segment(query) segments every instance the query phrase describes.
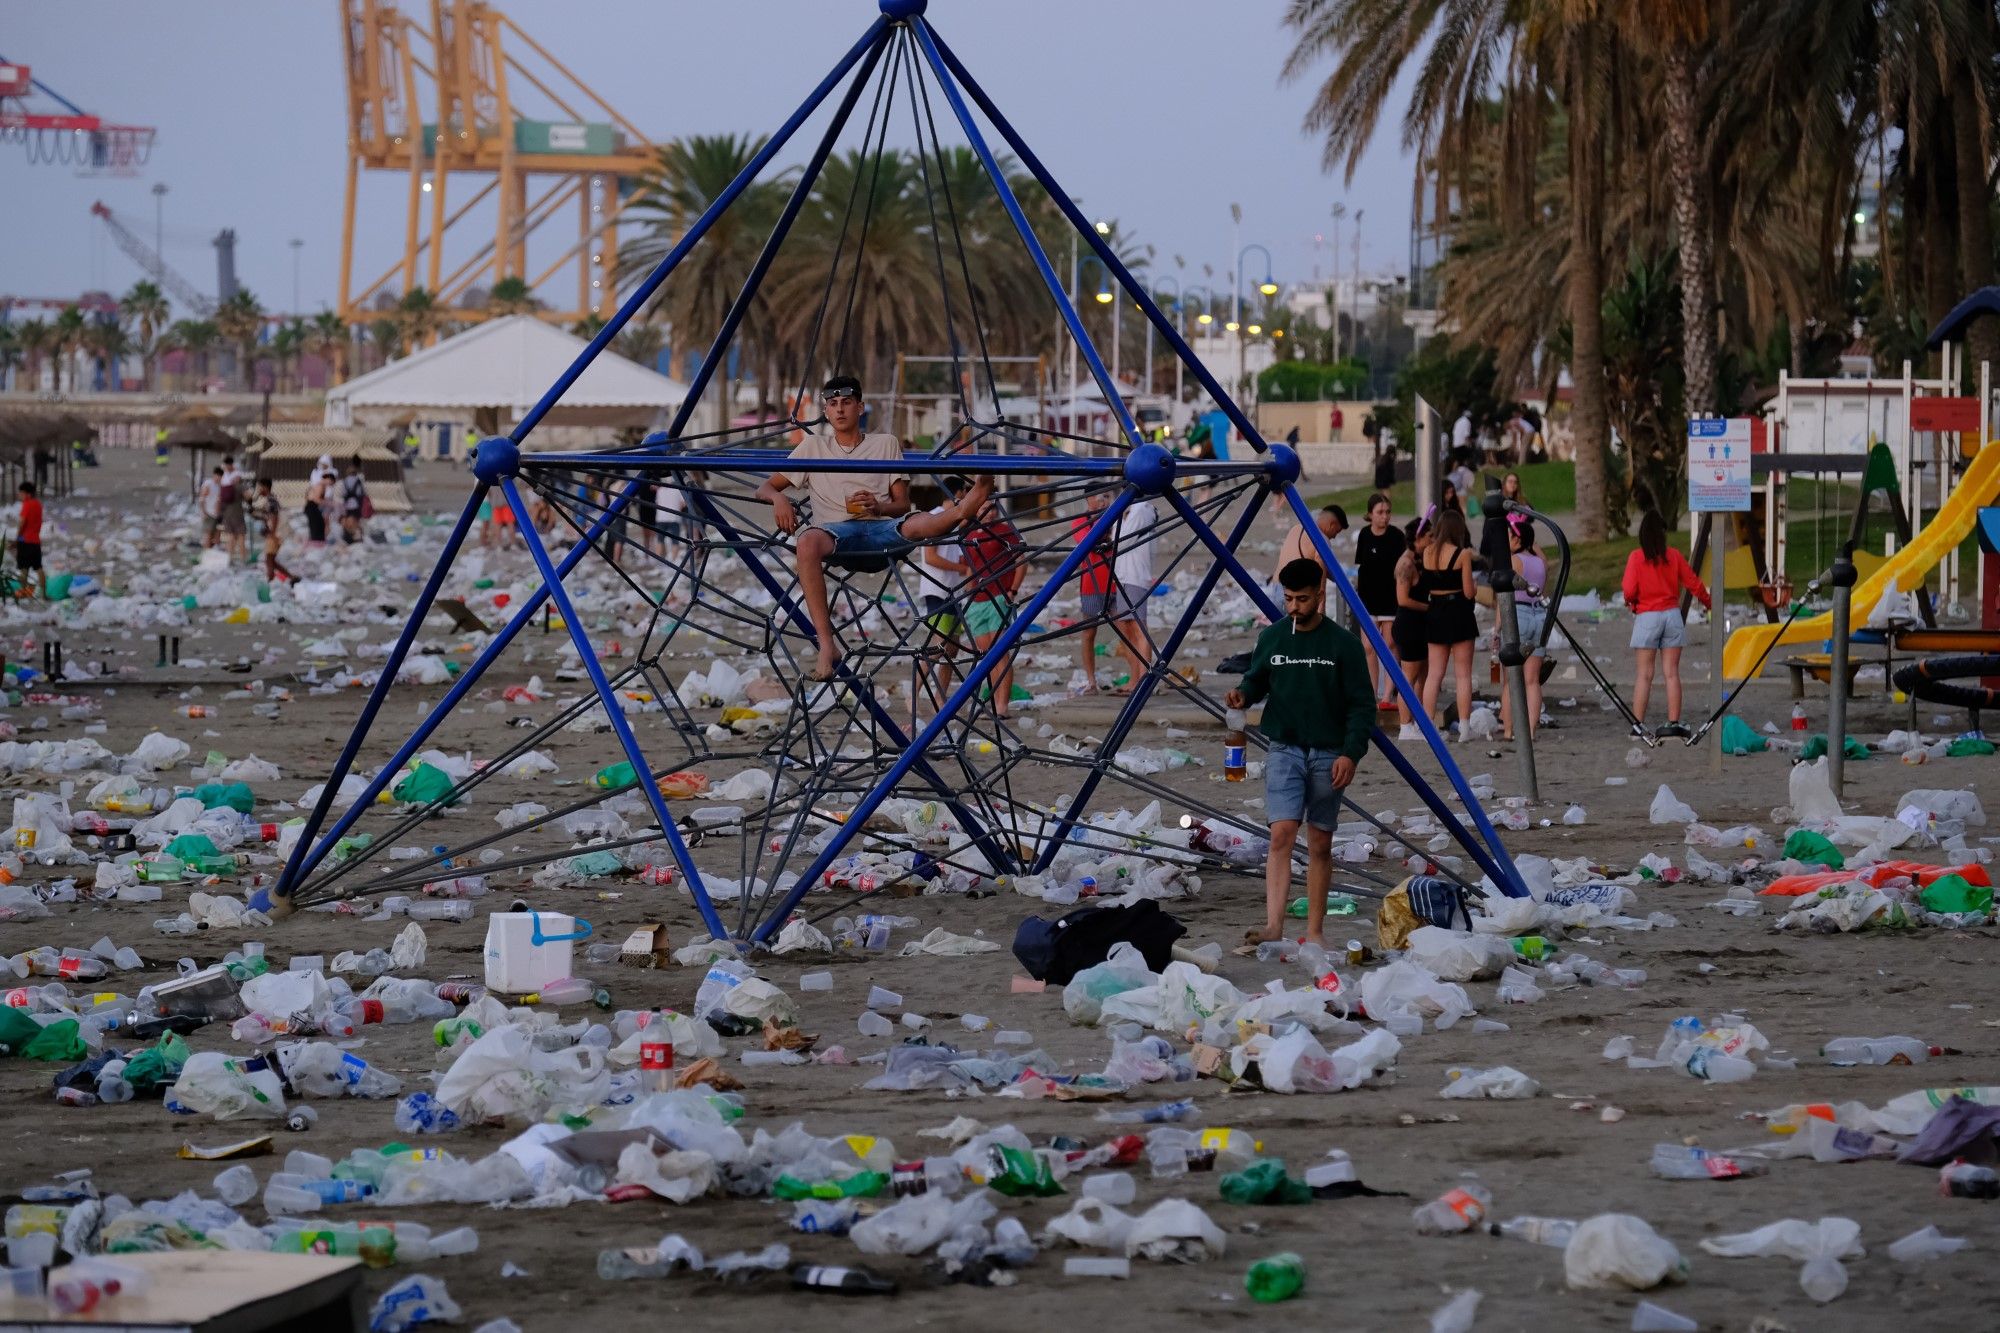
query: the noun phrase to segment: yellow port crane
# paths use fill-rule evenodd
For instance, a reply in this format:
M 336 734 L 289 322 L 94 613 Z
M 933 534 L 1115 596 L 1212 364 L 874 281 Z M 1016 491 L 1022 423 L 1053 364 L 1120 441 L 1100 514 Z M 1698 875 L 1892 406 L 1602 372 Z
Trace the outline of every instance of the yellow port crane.
M 501 11 L 479 0 L 428 0 L 428 25 L 395 0 L 340 0 L 347 95 L 347 158 L 338 311 L 350 323 L 376 317 L 378 293 L 423 287 L 451 320 L 479 320 L 488 312 L 459 305 L 470 290 L 514 277 L 536 293 L 567 267 L 575 272 L 575 303 L 544 299 L 536 313 L 553 322 L 570 323 L 598 314 L 615 296 L 616 222 L 629 197 L 620 184 L 655 165 L 654 144 Z M 399 171 L 407 180 L 402 259 L 357 290 L 353 283 L 361 171 Z M 536 272 L 529 272 L 529 237 L 567 209 L 575 212 L 575 240 Z M 545 105 L 524 114 L 513 95 L 531 89 Z M 456 223 L 493 214 L 490 237 Z

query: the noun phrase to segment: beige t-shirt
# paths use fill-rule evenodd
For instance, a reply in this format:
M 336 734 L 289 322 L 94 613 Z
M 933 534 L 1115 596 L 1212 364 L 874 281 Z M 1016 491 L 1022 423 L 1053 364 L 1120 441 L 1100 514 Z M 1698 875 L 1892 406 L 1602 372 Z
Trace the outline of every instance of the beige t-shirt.
M 795 486 L 802 486 L 811 504 L 811 522 L 823 526 L 849 520 L 846 497 L 857 490 L 871 491 L 886 505 L 896 474 L 889 472 L 802 472 L 798 475 L 786 474 Z M 829 430 L 808 434 L 789 454 L 789 458 L 803 460 L 865 460 L 901 463 L 902 444 L 892 433 L 867 433 L 856 447 L 849 449 L 838 444 Z

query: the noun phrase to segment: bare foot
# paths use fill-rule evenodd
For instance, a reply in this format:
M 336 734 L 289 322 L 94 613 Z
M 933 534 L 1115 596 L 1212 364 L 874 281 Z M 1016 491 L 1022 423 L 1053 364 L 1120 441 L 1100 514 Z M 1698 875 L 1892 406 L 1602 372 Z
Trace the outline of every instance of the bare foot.
M 1324 950 L 1325 942 L 1321 934 L 1313 932 L 1309 932 L 1305 935 L 1302 944 L 1318 946 Z
M 1260 930 L 1253 929 L 1245 932 L 1245 943 L 1254 945 L 1269 942 L 1274 942 L 1283 939 L 1283 925 L 1267 925 Z
M 830 648 L 821 650 L 818 654 L 815 666 L 811 674 L 811 680 L 824 683 L 834 680 L 836 675 L 836 656 Z

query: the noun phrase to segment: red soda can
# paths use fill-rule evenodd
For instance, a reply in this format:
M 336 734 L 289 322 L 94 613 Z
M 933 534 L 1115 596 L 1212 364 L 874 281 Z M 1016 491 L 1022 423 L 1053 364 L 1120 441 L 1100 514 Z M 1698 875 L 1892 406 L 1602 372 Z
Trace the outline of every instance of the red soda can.
M 473 983 L 457 982 L 445 982 L 438 985 L 435 993 L 439 999 L 461 1006 L 472 1002 L 480 988 Z

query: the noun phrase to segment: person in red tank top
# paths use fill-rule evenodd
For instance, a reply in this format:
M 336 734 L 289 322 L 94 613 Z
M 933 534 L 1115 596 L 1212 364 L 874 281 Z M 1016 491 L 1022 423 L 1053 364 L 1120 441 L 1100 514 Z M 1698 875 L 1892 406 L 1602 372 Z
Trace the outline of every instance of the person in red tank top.
M 1079 581 L 1083 627 L 1080 638 L 1081 668 L 1087 682 L 1081 693 L 1098 694 L 1096 678 L 1096 641 L 1098 625 L 1106 619 L 1107 597 L 1113 586 L 1111 542 L 1108 537 L 1091 550 L 1082 565 Z M 1081 544 L 1108 504 L 1108 496 L 1100 491 L 1088 493 L 1085 500 L 1086 512 L 1071 519 L 1072 540 Z
M 16 546 L 17 565 L 24 579 L 32 570 L 36 583 L 38 596 L 46 599 L 46 575 L 43 567 L 41 541 L 43 518 L 43 506 L 37 497 L 35 483 L 24 481 L 19 486 L 20 510 Z

